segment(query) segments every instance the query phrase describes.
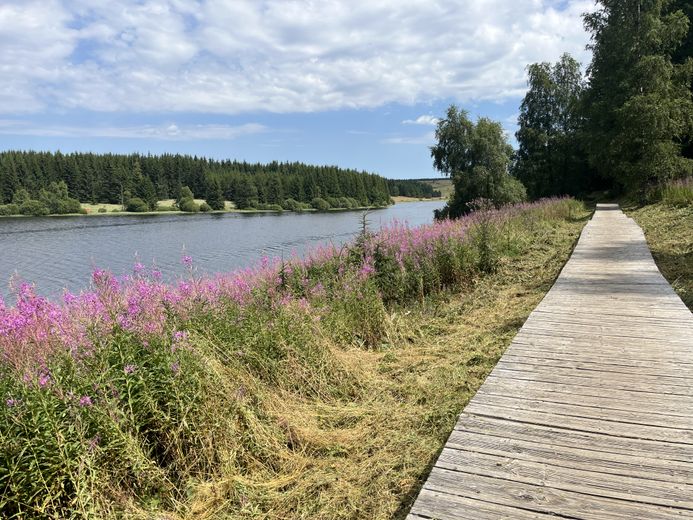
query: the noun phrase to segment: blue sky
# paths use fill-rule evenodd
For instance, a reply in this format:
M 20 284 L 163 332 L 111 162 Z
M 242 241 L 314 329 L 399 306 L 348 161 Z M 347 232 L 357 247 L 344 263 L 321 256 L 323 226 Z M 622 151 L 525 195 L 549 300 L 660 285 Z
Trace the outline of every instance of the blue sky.
M 252 161 L 295 160 L 318 164 L 333 164 L 376 172 L 392 178 L 435 177 L 428 150 L 433 141 L 434 123 L 450 103 L 457 103 L 475 116 L 487 116 L 502 122 L 510 136 L 514 131 L 518 107 L 525 90 L 524 66 L 535 61 L 555 61 L 562 52 L 570 52 L 585 64 L 589 59 L 580 14 L 594 8 L 590 0 L 195 0 L 1 0 L 0 15 L 0 149 L 162 153 L 175 152 Z

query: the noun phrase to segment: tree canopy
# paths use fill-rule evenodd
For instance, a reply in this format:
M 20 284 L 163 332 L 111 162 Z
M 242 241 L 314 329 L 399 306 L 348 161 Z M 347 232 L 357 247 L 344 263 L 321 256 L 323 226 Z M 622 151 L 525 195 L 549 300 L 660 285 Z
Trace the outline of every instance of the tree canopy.
M 524 184 L 530 197 L 535 198 L 553 195 L 578 194 L 590 188 L 593 184 L 585 159 L 582 131 L 583 117 L 580 104 L 585 88 L 585 82 L 578 62 L 568 54 L 564 54 L 556 64 L 545 62 L 532 64 L 527 67 L 528 81 L 528 90 L 521 104 L 516 135 L 519 147 L 516 156 L 513 172 Z
M 590 165 L 603 176 L 612 179 L 620 189 L 642 191 L 669 179 L 690 175 L 692 170 L 691 160 L 682 155 L 683 145 L 690 137 L 693 120 L 693 105 L 690 91 L 693 66 L 689 53 L 691 45 L 685 50 L 690 21 L 680 7 L 688 3 L 663 0 L 599 0 L 599 10 L 585 15 L 585 26 L 591 32 L 593 59 L 588 69 L 589 82 L 585 97 L 586 132 Z
M 513 151 L 500 124 L 487 118 L 481 118 L 475 123 L 470 120 L 468 113 L 452 104 L 447 111 L 446 117 L 438 122 L 435 134 L 437 142 L 431 149 L 434 167 L 443 174 L 452 178 L 454 189 L 453 196 L 446 206 L 437 216 L 442 217 L 457 217 L 471 210 L 473 201 L 480 198 L 487 199 L 497 205 L 525 200 L 526 195 L 525 190 L 521 183 L 508 173 Z
M 292 163 L 273 162 L 265 164 L 225 160 L 221 161 L 184 155 L 123 155 L 80 153 L 64 154 L 60 153 L 8 151 L 0 154 L 0 204 L 10 203 L 19 189 L 25 190 L 36 200 L 42 189 L 47 189 L 52 182 L 64 182 L 71 196 L 82 202 L 126 204 L 131 198 L 139 198 L 154 210 L 157 200 L 177 199 L 183 186 L 189 187 L 193 198 L 211 198 L 215 208 L 221 208 L 224 199 L 232 201 L 242 207 L 254 207 L 258 204 L 280 204 L 290 198 L 303 203 L 309 203 L 318 196 L 337 203 L 342 198 L 354 199 L 359 206 L 378 206 L 390 204 L 387 179 L 375 174 L 332 166 L 314 166 L 296 162 Z

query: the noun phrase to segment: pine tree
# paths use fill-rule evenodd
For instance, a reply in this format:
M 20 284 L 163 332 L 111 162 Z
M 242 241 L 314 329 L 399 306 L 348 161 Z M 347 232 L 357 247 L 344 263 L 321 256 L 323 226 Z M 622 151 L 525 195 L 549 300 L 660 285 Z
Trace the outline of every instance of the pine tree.
M 225 209 L 225 204 L 223 192 L 220 184 L 218 180 L 215 178 L 208 181 L 207 186 L 206 201 L 212 210 L 221 210 Z

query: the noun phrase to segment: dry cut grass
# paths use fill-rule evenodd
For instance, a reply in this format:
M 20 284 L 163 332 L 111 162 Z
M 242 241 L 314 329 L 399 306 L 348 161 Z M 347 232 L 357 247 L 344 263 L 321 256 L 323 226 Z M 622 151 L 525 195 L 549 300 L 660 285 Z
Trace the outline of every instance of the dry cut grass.
M 495 274 L 480 279 L 461 293 L 439 297 L 387 313 L 387 337 L 378 350 L 342 347 L 323 337 L 324 344 L 338 364 L 360 383 L 351 400 L 302 398 L 291 392 L 255 387 L 268 411 L 267 448 L 273 450 L 275 465 L 272 469 L 260 462 L 243 477 L 203 483 L 192 490 L 182 518 L 287 519 L 379 519 L 404 518 L 436 457 L 452 429 L 459 413 L 483 382 L 524 321 L 551 286 L 571 252 L 586 218 L 584 212 L 578 219 L 545 230 L 517 256 L 503 260 Z M 272 427 L 283 433 L 284 442 L 275 443 Z

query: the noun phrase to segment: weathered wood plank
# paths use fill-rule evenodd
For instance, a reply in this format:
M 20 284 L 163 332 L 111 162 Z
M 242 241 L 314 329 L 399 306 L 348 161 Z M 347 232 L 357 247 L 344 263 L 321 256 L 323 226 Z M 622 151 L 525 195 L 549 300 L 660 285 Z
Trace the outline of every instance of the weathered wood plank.
M 496 436 L 487 431 L 484 435 L 468 431 L 453 430 L 445 448 L 496 455 L 590 471 L 641 478 L 660 483 L 654 485 L 665 486 L 672 482 L 678 482 L 693 485 L 693 474 L 688 463 L 652 458 L 646 453 L 635 455 L 621 452 L 614 453 L 592 450 L 585 446 L 576 447 L 553 444 L 542 438 L 534 438 L 528 441 L 510 437 Z
M 693 518 L 693 316 L 659 273 L 639 227 L 615 207 L 601 204 L 584 230 L 573 253 L 554 286 L 537 307 L 459 419 L 411 511 L 410 519 L 542 518 L 547 515 L 568 518 L 663 518 Z
M 507 456 L 455 449 L 445 448 L 439 456 L 436 467 L 467 473 L 481 474 L 485 476 L 535 485 L 541 485 L 561 490 L 656 505 L 688 509 L 693 513 L 693 485 L 680 482 L 668 482 L 624 475 L 615 475 L 595 471 L 591 468 L 577 468 Z
M 643 439 L 637 439 L 563 428 L 559 426 L 553 426 L 529 423 L 491 417 L 476 416 L 463 412 L 454 430 L 472 432 L 481 436 L 491 435 L 529 441 L 540 441 L 548 444 L 569 447 L 581 447 L 591 450 L 617 454 L 625 454 L 645 458 L 655 457 L 664 461 L 676 461 L 683 462 L 689 465 L 693 457 L 693 446 L 686 444 L 676 444 L 659 440 L 655 441 Z

